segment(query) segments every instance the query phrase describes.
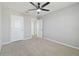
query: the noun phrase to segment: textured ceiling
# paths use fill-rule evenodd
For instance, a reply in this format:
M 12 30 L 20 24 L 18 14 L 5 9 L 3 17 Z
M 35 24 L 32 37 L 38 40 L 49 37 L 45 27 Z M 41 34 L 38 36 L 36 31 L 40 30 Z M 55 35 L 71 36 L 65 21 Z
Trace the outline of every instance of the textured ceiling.
M 48 11 L 41 11 L 39 15 L 38 15 L 36 11 L 30 11 L 29 14 L 31 14 L 35 16 L 42 16 L 54 11 L 61 9 L 76 3 L 77 2 L 51 2 L 50 4 L 43 8 L 49 9 L 51 11 L 46 12 Z M 10 8 L 23 13 L 27 12 L 28 9 L 35 9 L 35 7 L 28 2 L 3 2 L 4 5 Z M 40 2 L 42 6 L 45 2 Z M 33 2 L 36 4 L 37 4 L 37 2 Z

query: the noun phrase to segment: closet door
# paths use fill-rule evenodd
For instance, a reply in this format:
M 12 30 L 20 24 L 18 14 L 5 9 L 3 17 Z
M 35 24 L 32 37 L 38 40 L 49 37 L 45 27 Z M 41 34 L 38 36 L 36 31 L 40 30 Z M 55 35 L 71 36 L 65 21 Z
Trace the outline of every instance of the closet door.
M 42 22 L 44 22 L 40 19 L 38 20 L 37 21 L 37 37 L 43 38 L 42 37 Z
M 32 22 L 32 26 L 31 24 L 32 28 L 31 27 L 32 31 L 32 36 L 39 37 L 43 38 L 42 37 L 42 22 L 43 22 L 40 18 L 39 20 L 37 19 L 33 19 Z
M 13 15 L 11 15 L 11 41 L 15 41 L 24 39 L 24 20 L 23 16 Z
M 37 19 L 32 19 L 31 22 L 31 29 L 32 35 L 33 37 L 37 37 Z

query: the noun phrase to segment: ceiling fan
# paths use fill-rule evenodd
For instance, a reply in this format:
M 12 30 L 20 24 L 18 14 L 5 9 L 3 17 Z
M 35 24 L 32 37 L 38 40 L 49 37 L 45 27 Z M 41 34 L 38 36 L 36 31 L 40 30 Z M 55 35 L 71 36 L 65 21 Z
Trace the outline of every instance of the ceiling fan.
M 48 9 L 44 9 L 44 7 L 48 5 L 50 2 L 47 2 L 41 6 L 40 5 L 39 1 L 36 6 L 33 2 L 30 2 L 30 4 L 31 4 L 37 9 L 30 9 L 27 11 L 32 11 L 36 10 L 38 15 L 40 12 L 41 11 L 51 11 Z

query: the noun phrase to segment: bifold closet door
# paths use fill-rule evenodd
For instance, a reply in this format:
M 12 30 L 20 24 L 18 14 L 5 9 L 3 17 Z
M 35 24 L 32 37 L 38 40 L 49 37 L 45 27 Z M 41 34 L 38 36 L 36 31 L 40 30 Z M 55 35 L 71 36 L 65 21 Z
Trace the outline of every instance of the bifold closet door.
M 13 15 L 11 15 L 11 41 L 15 41 L 24 39 L 24 20 L 23 16 Z

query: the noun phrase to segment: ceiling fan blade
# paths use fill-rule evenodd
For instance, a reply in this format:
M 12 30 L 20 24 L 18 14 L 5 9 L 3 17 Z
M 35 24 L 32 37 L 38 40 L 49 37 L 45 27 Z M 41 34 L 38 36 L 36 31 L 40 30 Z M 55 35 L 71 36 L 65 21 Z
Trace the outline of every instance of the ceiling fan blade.
M 30 9 L 27 11 L 33 11 L 38 9 Z
M 51 10 L 45 9 L 40 9 L 43 11 L 49 11 Z
M 31 4 L 37 8 L 39 8 L 32 2 L 29 3 Z
M 51 2 L 47 2 L 40 7 L 42 8 L 49 4 Z

